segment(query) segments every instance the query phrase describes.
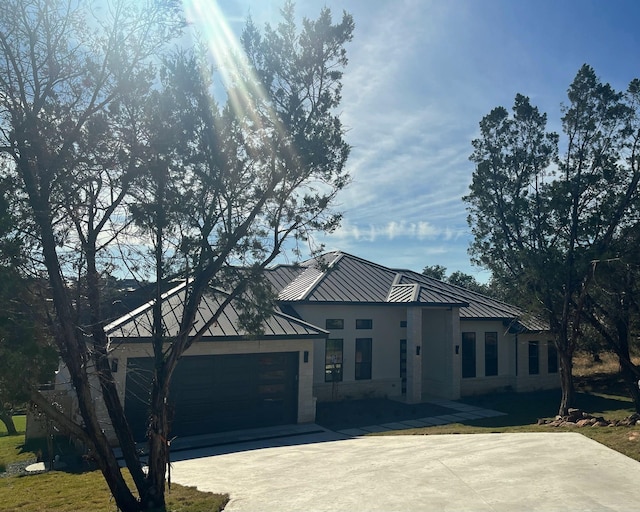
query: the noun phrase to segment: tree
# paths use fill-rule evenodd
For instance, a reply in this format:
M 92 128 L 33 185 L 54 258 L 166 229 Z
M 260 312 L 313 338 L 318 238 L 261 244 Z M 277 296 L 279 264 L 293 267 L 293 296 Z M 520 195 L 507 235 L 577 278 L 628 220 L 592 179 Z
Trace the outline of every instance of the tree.
M 473 276 L 460 271 L 455 271 L 448 276 L 446 280 L 448 283 L 488 296 L 494 296 L 494 293 L 489 285 L 486 285 L 479 282 Z
M 545 315 L 553 332 L 560 359 L 562 395 L 559 411 L 563 415 L 573 402 L 572 357 L 580 335 L 580 327 L 589 293 L 593 286 L 593 261 L 607 257 L 621 229 L 633 222 L 633 208 L 637 200 L 637 187 L 640 176 L 637 157 L 638 131 L 634 121 L 637 110 L 633 82 L 627 94 L 617 92 L 599 80 L 590 66 L 584 65 L 578 72 L 568 91 L 569 102 L 563 109 L 564 154 L 558 158 L 558 134 L 546 132 L 546 117 L 522 95 L 516 95 L 512 118 L 502 106 L 495 109 L 480 122 L 480 138 L 473 141 L 474 151 L 470 158 L 476 165 L 469 194 L 464 199 L 469 205 L 469 221 L 475 237 L 470 250 L 476 261 L 492 271 L 494 278 L 503 285 L 517 290 L 529 305 Z
M 446 279 L 446 274 L 447 268 L 441 265 L 437 264 L 435 265 L 425 266 L 422 272 L 422 274 L 435 279 L 442 280 Z
M 638 298 L 640 280 L 639 269 L 640 261 L 637 254 L 638 229 L 639 225 L 635 224 L 622 231 L 618 237 L 613 252 L 617 256 L 604 260 L 594 261 L 594 284 L 587 297 L 583 314 L 586 325 L 584 331 L 590 330 L 595 333 L 600 341 L 600 347 L 605 347 L 617 355 L 620 366 L 620 373 L 635 407 L 636 411 L 640 413 L 640 389 L 638 385 L 640 378 L 640 368 L 632 362 L 631 351 L 639 329 L 640 313 L 640 305 Z
M 31 293 L 31 285 L 11 269 L 0 268 L 0 302 L 2 309 L 0 316 L 0 419 L 5 425 L 9 435 L 18 435 L 12 417 L 17 407 L 23 408 L 28 403 L 31 389 L 36 389 L 39 385 L 52 381 L 58 361 L 57 353 L 51 344 L 45 325 L 34 321 L 34 312 L 37 303 Z
M 422 274 L 448 283 L 463 288 L 479 293 L 490 296 L 492 296 L 493 292 L 490 286 L 479 283 L 474 277 L 461 271 L 456 271 L 447 276 L 446 275 L 447 267 L 438 264 L 424 267 Z
M 115 2 L 92 20 L 88 3 L 57 0 L 6 0 L 0 22 L 0 48 L 4 57 L 0 69 L 0 133 L 9 175 L 15 180 L 14 208 L 21 213 L 21 226 L 31 234 L 32 264 L 44 270 L 54 307 L 51 313 L 53 337 L 71 378 L 83 423 L 77 424 L 58 412 L 42 395 L 32 391 L 31 399 L 65 429 L 82 440 L 92 452 L 120 510 L 164 509 L 165 476 L 170 435 L 167 402 L 171 377 L 182 354 L 205 333 L 209 325 L 200 326 L 192 337 L 197 307 L 210 286 L 226 289 L 228 296 L 210 322 L 233 300 L 245 307 L 245 321 L 254 328 L 261 317 L 251 305 L 268 299 L 260 272 L 283 251 L 286 240 L 307 241 L 315 230 L 334 230 L 341 217 L 332 210 L 334 195 L 349 182 L 344 167 L 349 151 L 336 110 L 340 102 L 342 70 L 347 62 L 344 46 L 352 37 L 353 21 L 347 13 L 334 25 L 328 8 L 315 20 L 305 20 L 298 31 L 291 2 L 284 5 L 282 22 L 275 29 L 267 25 L 263 34 L 249 21 L 242 38 L 243 48 L 227 60 L 227 102 L 220 108 L 211 94 L 211 70 L 205 56 L 187 51 L 168 52 L 165 45 L 183 24 L 176 2 Z M 149 461 L 144 473 L 110 368 L 101 285 L 104 277 L 115 270 L 135 272 L 149 268 L 157 283 L 152 342 L 154 361 L 148 429 Z M 163 331 L 159 292 L 168 275 L 189 279 L 179 336 L 168 338 Z M 96 377 L 100 396 L 104 402 L 136 491 L 128 487 L 96 415 L 90 381 Z
M 33 297 L 38 285 L 19 272 L 24 253 L 23 238 L 20 233 L 15 231 L 16 219 L 12 213 L 7 195 L 11 187 L 7 180 L 0 180 L 0 262 L 0 419 L 5 425 L 9 435 L 18 435 L 12 417 L 17 407 L 24 408 L 29 399 L 29 390 L 42 383 L 51 381 L 57 365 L 57 355 L 50 343 L 50 336 L 47 332 L 45 319 L 39 314 L 40 323 L 32 319 L 42 311 L 36 307 L 37 300 Z

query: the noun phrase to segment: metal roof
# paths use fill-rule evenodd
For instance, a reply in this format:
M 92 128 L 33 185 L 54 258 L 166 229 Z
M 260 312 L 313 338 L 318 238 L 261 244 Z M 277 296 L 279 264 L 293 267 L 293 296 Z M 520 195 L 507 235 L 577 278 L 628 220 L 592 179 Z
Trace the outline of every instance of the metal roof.
M 306 338 L 323 338 L 327 336 L 325 331 L 301 320 L 285 314 L 280 311 L 275 311 L 263 322 L 261 339 Z M 152 334 L 154 300 L 142 306 L 105 327 L 106 332 L 110 338 L 126 339 L 135 338 L 149 339 Z M 225 340 L 251 337 L 249 333 L 243 329 L 238 320 L 239 312 L 233 303 L 225 307 L 215 323 L 204 333 L 203 340 Z M 181 284 L 162 295 L 162 320 L 166 336 L 176 336 L 179 330 L 186 292 L 186 283 Z M 226 298 L 226 294 L 218 290 L 211 290 L 203 296 L 196 315 L 196 320 L 188 336 L 194 336 L 202 326 L 206 324 L 218 310 Z
M 300 266 L 303 270 L 285 287 L 278 293 L 278 300 L 285 302 L 361 303 L 422 302 L 444 305 L 466 305 L 466 302 L 442 290 L 425 288 L 415 281 L 402 282 L 402 274 L 397 271 L 339 251 L 323 255 L 323 261 L 319 262 L 314 259 L 303 262 Z M 411 289 L 403 285 L 414 285 Z M 283 269 L 275 269 L 281 273 Z
M 341 251 L 324 254 L 320 259 L 310 259 L 286 271 L 282 266 L 275 267 L 267 272 L 271 281 L 279 292 L 278 299 L 284 303 L 334 303 L 381 304 L 385 303 L 420 304 L 427 306 L 453 306 L 460 307 L 460 318 L 465 319 L 501 319 L 514 328 L 537 331 L 546 329 L 544 322 L 526 313 L 517 307 L 449 283 L 437 280 L 410 270 L 388 268 Z M 292 278 L 288 284 L 284 284 L 285 276 Z

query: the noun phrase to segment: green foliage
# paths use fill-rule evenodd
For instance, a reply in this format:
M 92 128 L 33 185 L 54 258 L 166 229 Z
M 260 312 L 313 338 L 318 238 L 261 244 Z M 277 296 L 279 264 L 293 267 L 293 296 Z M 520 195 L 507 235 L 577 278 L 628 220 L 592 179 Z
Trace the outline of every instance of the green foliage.
M 51 381 L 58 362 L 57 351 L 52 347 L 50 337 L 43 326 L 42 310 L 38 308 L 34 293 L 36 287 L 32 281 L 24 277 L 25 251 L 25 240 L 20 230 L 16 228 L 18 221 L 16 213 L 12 211 L 11 188 L 11 179 L 0 177 L 0 422 L 9 421 L 16 407 L 24 404 L 28 401 L 30 392 L 40 384 Z
M 422 274 L 448 283 L 457 286 L 479 293 L 489 296 L 496 296 L 496 291 L 492 289 L 490 285 L 486 285 L 479 282 L 472 276 L 460 271 L 456 271 L 447 276 L 446 275 L 447 267 L 437 264 L 435 265 L 427 266 L 423 269 Z
M 568 91 L 569 103 L 563 107 L 563 154 L 558 153 L 559 135 L 545 131 L 547 118 L 522 95 L 516 96 L 511 117 L 504 107 L 496 108 L 480 122 L 481 137 L 473 141 L 474 151 L 470 158 L 476 165 L 469 194 L 464 198 L 469 206 L 469 221 L 474 237 L 470 250 L 476 262 L 490 269 L 498 285 L 521 297 L 520 304 L 532 308 L 545 315 L 556 334 L 563 376 L 563 395 L 561 409 L 566 409 L 571 400 L 572 389 L 570 360 L 579 340 L 581 322 L 589 315 L 594 319 L 603 318 L 602 311 L 598 312 L 594 293 L 594 264 L 618 255 L 616 248 L 635 224 L 640 172 L 637 149 L 640 138 L 637 81 L 632 82 L 626 93 L 616 91 L 608 84 L 602 83 L 590 66 L 584 65 L 578 72 Z
M 446 267 L 441 265 L 437 264 L 435 265 L 425 266 L 422 272 L 422 274 L 432 278 L 440 280 L 444 280 L 446 276 Z

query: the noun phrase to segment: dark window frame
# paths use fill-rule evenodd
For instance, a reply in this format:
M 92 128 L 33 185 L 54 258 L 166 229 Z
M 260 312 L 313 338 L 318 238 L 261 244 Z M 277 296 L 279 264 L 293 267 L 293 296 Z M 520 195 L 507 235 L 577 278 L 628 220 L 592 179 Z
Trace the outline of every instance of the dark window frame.
M 355 322 L 355 328 L 360 330 L 361 329 L 372 329 L 373 321 L 372 319 L 356 319 Z
M 529 375 L 539 375 L 540 371 L 540 359 L 539 355 L 540 349 L 540 345 L 539 341 L 528 341 L 528 370 Z
M 559 364 L 558 353 L 557 348 L 554 341 L 547 341 L 547 352 L 548 374 L 554 374 L 558 373 L 559 369 Z
M 485 376 L 498 376 L 498 364 L 499 354 L 498 345 L 499 347 L 498 338 L 498 332 L 485 332 Z
M 372 380 L 372 349 L 373 347 L 372 338 L 356 338 L 355 343 L 355 380 Z
M 344 319 L 334 318 L 330 318 L 325 320 L 325 328 L 328 330 L 340 330 L 344 329 Z
M 341 382 L 343 379 L 343 368 L 344 346 L 344 339 L 340 338 L 327 338 L 325 344 L 325 382 Z M 339 341 L 339 349 L 335 348 L 330 349 L 330 344 L 334 343 L 337 345 Z M 332 357 L 331 361 L 328 359 Z
M 461 336 L 462 338 L 461 342 L 462 358 L 462 378 L 474 378 L 477 376 L 476 363 L 476 356 L 477 352 L 476 341 L 476 332 L 462 332 Z

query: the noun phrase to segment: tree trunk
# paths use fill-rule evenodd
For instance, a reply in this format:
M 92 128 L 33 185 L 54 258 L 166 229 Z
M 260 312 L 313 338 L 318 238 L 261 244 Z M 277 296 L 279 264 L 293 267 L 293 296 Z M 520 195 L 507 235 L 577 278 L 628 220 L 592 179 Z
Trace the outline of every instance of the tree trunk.
M 558 347 L 560 365 L 561 387 L 562 394 L 558 414 L 563 416 L 568 414 L 568 409 L 573 406 L 574 398 L 574 385 L 572 369 L 572 354 Z
M 151 416 L 149 430 L 149 451 L 147 485 L 141 496 L 142 508 L 155 510 L 162 512 L 166 511 L 165 494 L 165 478 L 167 466 L 169 425 L 166 401 L 167 394 L 163 385 L 164 376 L 160 373 L 154 380 L 152 389 L 151 408 Z
M 640 392 L 638 376 L 632 369 L 633 365 L 630 360 L 624 361 L 621 358 L 620 362 L 621 366 L 621 374 L 630 395 L 634 403 L 635 412 L 640 413 Z
M 638 369 L 631 360 L 629 345 L 630 332 L 629 328 L 630 320 L 630 304 L 628 298 L 633 293 L 631 275 L 627 270 L 626 277 L 626 285 L 628 293 L 623 294 L 619 302 L 620 306 L 616 323 L 616 328 L 618 340 L 618 346 L 614 347 L 619 359 L 621 374 L 626 386 L 633 401 L 636 412 L 640 413 L 640 402 L 639 373 Z
M 132 493 L 123 477 L 118 462 L 99 421 L 87 371 L 88 353 L 85 337 L 77 328 L 67 290 L 61 271 L 61 264 L 56 250 L 57 244 L 52 225 L 49 202 L 46 193 L 42 196 L 37 184 L 38 178 L 31 173 L 31 165 L 27 162 L 20 162 L 23 169 L 23 178 L 34 210 L 36 223 L 39 227 L 44 263 L 47 269 L 51 294 L 59 326 L 53 333 L 62 357 L 69 371 L 78 402 L 78 408 L 84 423 L 84 430 L 92 441 L 97 463 L 114 498 L 118 507 L 124 512 L 136 512 L 140 510 L 140 503 Z M 39 175 L 48 175 L 49 169 Z
M 15 425 L 12 418 L 11 414 L 3 408 L 0 408 L 0 419 L 5 425 L 7 432 L 9 436 L 14 436 L 18 435 Z

